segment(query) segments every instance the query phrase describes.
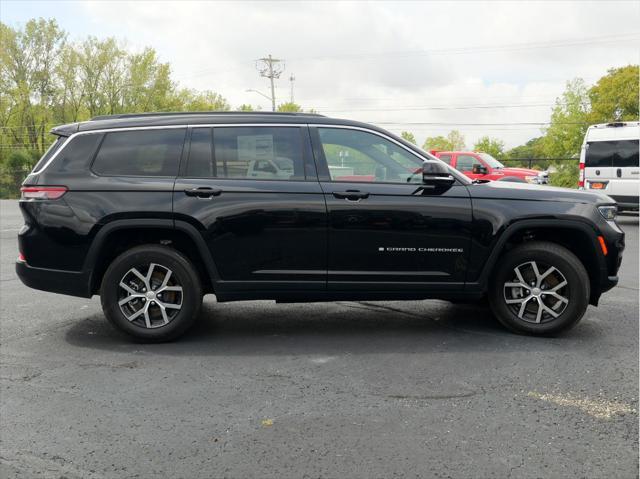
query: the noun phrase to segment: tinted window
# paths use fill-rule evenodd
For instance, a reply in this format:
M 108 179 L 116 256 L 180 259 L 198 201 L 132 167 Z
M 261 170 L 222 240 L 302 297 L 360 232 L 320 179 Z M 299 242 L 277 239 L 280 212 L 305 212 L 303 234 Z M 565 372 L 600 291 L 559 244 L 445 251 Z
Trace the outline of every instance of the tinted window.
M 94 162 L 92 170 L 97 174 L 115 176 L 176 176 L 177 173 L 185 135 L 185 129 L 172 129 L 144 130 L 115 132 L 107 133 Z
M 470 155 L 458 155 L 456 165 L 456 169 L 462 172 L 472 171 L 474 164 L 483 165 L 480 161 L 474 157 Z
M 450 155 L 442 155 L 438 157 L 439 159 L 447 164 L 450 164 L 452 156 Z
M 638 140 L 619 140 L 617 141 L 606 141 L 592 142 L 587 144 L 585 159 L 585 167 L 638 167 L 639 161 L 639 144 Z
M 362 131 L 346 129 L 319 128 L 319 134 L 330 175 L 332 181 L 355 182 L 397 182 L 402 183 L 411 182 L 422 183 L 422 176 L 415 173 L 420 170 L 423 160 L 405 150 L 394 143 L 374 134 Z
M 191 140 L 186 175 L 189 177 L 216 177 L 213 159 L 212 128 L 193 128 L 191 136 Z
M 46 163 L 55 153 L 67 139 L 67 137 L 56 137 L 56 139 L 50 146 L 44 154 L 36 164 L 32 171 L 37 171 L 46 164 Z
M 102 137 L 102 134 L 87 134 L 85 135 L 80 135 L 74 138 L 61 150 L 51 166 L 47 168 L 46 172 L 75 173 L 81 172 L 86 174 L 90 162 Z
M 300 128 L 296 127 L 264 127 L 226 127 L 214 128 L 214 164 L 212 171 L 215 176 L 225 178 L 265 179 L 284 180 L 304 180 L 304 165 L 302 149 L 302 140 Z

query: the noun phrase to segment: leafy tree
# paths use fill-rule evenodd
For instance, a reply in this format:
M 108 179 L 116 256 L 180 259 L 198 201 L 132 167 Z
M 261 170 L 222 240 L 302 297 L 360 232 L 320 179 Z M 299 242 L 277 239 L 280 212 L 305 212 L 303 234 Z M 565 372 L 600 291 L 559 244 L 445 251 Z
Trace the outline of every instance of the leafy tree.
M 302 112 L 303 110 L 301 106 L 293 102 L 286 102 L 281 104 L 277 107 L 277 111 L 280 112 L 290 112 L 294 113 L 298 112 Z
M 578 157 L 588 124 L 587 119 L 589 112 L 589 100 L 585 84 L 582 79 L 577 78 L 566 83 L 566 88 L 561 97 L 557 99 L 552 111 L 550 124 L 546 130 L 543 146 L 545 155 L 549 157 Z
M 457 130 L 453 130 L 447 135 L 447 139 L 448 139 L 451 145 L 451 150 L 465 150 L 466 148 L 465 139 L 463 135 Z
M 415 146 L 417 143 L 414 134 L 410 132 L 406 131 L 402 131 L 401 133 L 401 137 L 407 141 L 414 144 Z
M 255 111 L 253 106 L 249 104 L 242 104 L 236 109 L 239 111 Z
M 625 67 L 610 69 L 606 75 L 600 78 L 596 84 L 589 89 L 588 94 L 591 104 L 591 111 L 588 117 L 590 123 L 598 123 L 627 120 L 635 121 L 639 120 L 640 74 L 640 69 L 638 65 L 630 65 Z
M 433 137 L 427 137 L 424 143 L 422 148 L 427 151 L 432 150 L 442 150 L 447 151 L 452 150 L 452 145 L 446 137 L 442 136 L 437 136 Z
M 491 138 L 488 136 L 483 136 L 474 144 L 473 150 L 486 153 L 492 156 L 497 159 L 501 159 L 504 155 L 504 143 L 502 140 Z
M 466 148 L 464 137 L 458 130 L 452 130 L 446 137 L 442 136 L 428 137 L 423 144 L 423 149 L 427 150 L 454 151 L 467 149 Z

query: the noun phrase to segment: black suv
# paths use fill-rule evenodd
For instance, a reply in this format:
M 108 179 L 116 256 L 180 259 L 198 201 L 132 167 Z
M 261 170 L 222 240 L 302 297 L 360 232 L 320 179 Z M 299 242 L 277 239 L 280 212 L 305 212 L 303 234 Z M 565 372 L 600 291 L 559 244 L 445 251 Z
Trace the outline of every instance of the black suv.
M 308 114 L 224 113 L 112 115 L 52 129 L 58 138 L 24 182 L 20 204 L 25 223 L 19 234 L 18 274 L 24 284 L 37 289 L 85 297 L 99 294 L 106 317 L 119 329 L 141 340 L 160 341 L 179 337 L 197 319 L 204 294 L 215 293 L 218 301 L 268 299 L 285 302 L 369 299 L 373 300 L 438 298 L 457 302 L 479 301 L 486 297 L 496 317 L 507 327 L 521 333 L 552 334 L 579 322 L 587 307 L 616 284 L 625 235 L 615 223 L 616 203 L 603 194 L 503 182 L 474 182 L 405 140 L 372 125 Z

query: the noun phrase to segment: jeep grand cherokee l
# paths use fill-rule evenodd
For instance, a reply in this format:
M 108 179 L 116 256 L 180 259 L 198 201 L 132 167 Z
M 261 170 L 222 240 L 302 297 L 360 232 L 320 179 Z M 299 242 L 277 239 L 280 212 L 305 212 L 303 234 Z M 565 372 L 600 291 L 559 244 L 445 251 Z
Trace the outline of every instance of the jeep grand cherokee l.
M 106 318 L 117 328 L 141 340 L 159 341 L 177 338 L 196 321 L 204 294 L 214 293 L 219 301 L 269 299 L 284 302 L 372 299 L 442 299 L 472 302 L 487 297 L 495 316 L 512 331 L 548 335 L 571 327 L 581 319 L 587 307 L 616 284 L 625 237 L 615 222 L 616 205 L 609 197 L 594 191 L 576 191 L 505 182 L 476 183 L 444 163 L 389 132 L 367 124 L 306 114 L 222 113 L 116 115 L 53 128 L 57 140 L 23 183 L 20 205 L 25 223 L 19 233 L 18 275 L 26 286 L 85 298 L 99 293 Z

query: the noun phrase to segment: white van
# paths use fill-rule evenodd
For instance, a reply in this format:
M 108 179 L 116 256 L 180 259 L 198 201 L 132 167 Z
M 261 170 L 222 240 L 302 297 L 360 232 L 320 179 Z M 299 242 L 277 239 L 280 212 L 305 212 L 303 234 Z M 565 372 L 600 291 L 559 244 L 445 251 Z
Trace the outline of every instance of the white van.
M 640 122 L 616 122 L 613 123 L 593 125 L 588 128 L 581 151 L 580 160 L 580 171 L 579 188 L 587 190 L 591 189 L 601 190 L 617 202 L 619 211 L 638 210 L 640 181 L 639 149 L 640 139 Z

